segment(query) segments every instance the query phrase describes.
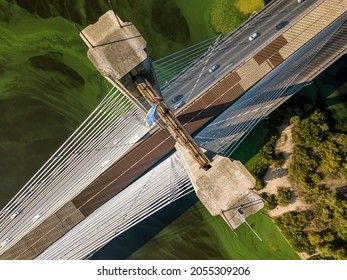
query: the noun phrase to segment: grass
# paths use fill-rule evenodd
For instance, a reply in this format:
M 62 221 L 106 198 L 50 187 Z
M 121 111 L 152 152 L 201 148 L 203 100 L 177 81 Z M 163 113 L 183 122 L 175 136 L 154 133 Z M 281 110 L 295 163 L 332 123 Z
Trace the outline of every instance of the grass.
M 255 11 L 257 11 L 263 8 L 265 4 L 264 5 L 264 0 L 236 0 L 235 5 L 238 10 L 242 13 L 247 14 L 251 14 Z
M 263 214 L 259 213 L 248 219 L 249 224 L 253 227 L 264 241 L 260 241 L 245 224 L 241 225 L 235 232 L 231 231 L 221 217 L 212 217 L 201 203 L 198 202 L 181 216 L 168 226 L 142 247 L 131 255 L 128 259 L 232 259 L 237 260 L 268 259 L 300 259 L 280 233 L 270 218 Z

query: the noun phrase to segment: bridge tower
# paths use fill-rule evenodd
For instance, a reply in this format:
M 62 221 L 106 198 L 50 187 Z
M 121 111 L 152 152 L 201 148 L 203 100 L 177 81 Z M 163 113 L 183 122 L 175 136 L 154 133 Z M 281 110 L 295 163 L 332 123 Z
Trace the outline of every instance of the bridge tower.
M 158 114 L 163 124 L 161 127 L 165 128 L 177 142 L 175 146 L 189 176 L 197 196 L 212 215 L 221 215 L 230 227 L 234 229 L 244 222 L 246 217 L 259 211 L 264 205 L 260 197 L 253 191 L 255 180 L 241 163 L 201 149 L 194 141 L 162 99 L 149 56 L 146 47 L 146 42 L 132 23 L 125 23 L 112 11 L 108 11 L 95 23 L 85 28 L 80 34 L 82 38 L 89 47 L 88 57 L 103 76 L 122 92 L 128 96 L 135 104 L 145 111 L 155 103 L 159 103 L 160 108 Z

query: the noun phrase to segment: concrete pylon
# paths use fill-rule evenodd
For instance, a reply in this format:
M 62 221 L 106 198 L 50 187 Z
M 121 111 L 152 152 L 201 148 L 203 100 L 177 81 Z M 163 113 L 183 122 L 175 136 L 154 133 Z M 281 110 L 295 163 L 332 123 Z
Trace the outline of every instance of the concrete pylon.
M 160 94 L 159 87 L 157 83 L 151 62 L 146 49 L 146 42 L 142 36 L 133 24 L 129 22 L 123 22 L 118 16 L 118 21 L 112 9 L 100 17 L 97 22 L 86 27 L 80 34 L 81 37 L 89 48 L 87 54 L 88 57 L 98 70 L 108 81 L 122 92 L 146 113 L 150 107 L 134 83 L 133 77 L 139 74 L 150 82 L 153 88 Z
M 236 229 L 240 225 L 241 225 L 248 216 L 257 212 L 264 207 L 262 199 L 252 190 L 255 184 L 255 180 L 241 162 L 232 160 L 217 154 L 209 155 L 212 167 L 206 171 L 202 169 L 199 165 L 183 147 L 177 142 L 175 147 L 181 159 L 191 181 L 195 191 L 199 199 L 213 216 L 220 215 L 232 229 Z

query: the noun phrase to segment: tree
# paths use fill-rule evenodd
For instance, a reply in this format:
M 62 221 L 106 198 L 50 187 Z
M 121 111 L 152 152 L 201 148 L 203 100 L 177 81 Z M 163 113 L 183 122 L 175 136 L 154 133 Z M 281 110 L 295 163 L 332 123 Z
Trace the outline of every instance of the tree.
M 283 153 L 275 153 L 272 160 L 272 165 L 276 168 L 280 168 L 284 163 L 285 159 Z
M 277 193 L 277 201 L 279 205 L 283 206 L 288 205 L 291 201 L 292 194 L 290 189 L 288 188 L 280 187 L 282 188 L 278 188 Z
M 326 121 L 325 117 L 323 113 L 317 110 L 311 116 L 300 121 L 296 123 L 294 133 L 294 139 L 296 143 L 305 147 L 312 148 L 318 146 L 326 139 L 329 134 L 329 127 Z
M 239 11 L 235 6 L 233 0 L 217 0 L 213 5 L 210 18 L 210 22 L 213 29 L 216 33 L 222 33 L 228 31 L 230 31 L 238 26 L 247 19 L 246 15 L 239 12 Z
M 271 210 L 277 207 L 278 203 L 277 202 L 276 196 L 273 194 L 268 195 L 265 191 L 264 193 L 261 194 L 261 197 L 265 200 L 265 204 L 268 209 Z
M 325 175 L 329 176 L 330 177 L 335 176 L 340 169 L 340 168 L 342 161 L 338 147 L 336 143 L 330 140 L 329 140 L 322 143 L 320 151 L 321 159 L 321 167 Z
M 311 244 L 315 246 L 321 243 L 322 243 L 322 239 L 320 234 L 316 232 L 309 232 L 308 234 L 308 238 Z

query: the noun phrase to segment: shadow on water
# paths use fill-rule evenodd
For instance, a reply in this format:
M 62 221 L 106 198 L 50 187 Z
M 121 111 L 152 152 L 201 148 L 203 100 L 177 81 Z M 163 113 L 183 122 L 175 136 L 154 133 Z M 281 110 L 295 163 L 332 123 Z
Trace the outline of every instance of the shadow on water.
M 167 226 L 188 210 L 192 206 L 198 201 L 194 191 L 184 197 L 170 204 L 144 220 L 123 233 L 112 240 L 90 257 L 91 260 L 110 260 L 125 259 L 127 258 Z

